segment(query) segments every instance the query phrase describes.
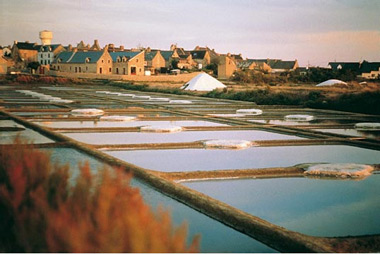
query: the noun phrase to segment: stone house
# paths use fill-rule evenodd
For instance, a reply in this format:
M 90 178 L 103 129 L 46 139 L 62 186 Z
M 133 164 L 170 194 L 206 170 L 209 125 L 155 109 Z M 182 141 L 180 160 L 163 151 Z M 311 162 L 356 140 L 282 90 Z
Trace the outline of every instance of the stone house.
M 291 61 L 274 60 L 270 60 L 266 63 L 271 67 L 271 73 L 277 73 L 290 72 L 295 70 L 299 67 L 298 62 L 297 60 Z
M 11 52 L 12 59 L 17 62 L 23 62 L 26 64 L 32 62 L 37 62 L 37 59 L 38 51 L 40 47 L 37 43 L 29 43 L 29 41 L 23 42 L 14 41 Z
M 165 61 L 165 68 L 170 69 L 171 69 L 172 63 L 173 60 L 177 60 L 178 62 L 179 56 L 176 50 L 168 50 L 170 51 L 161 50 L 160 52 L 163 57 L 164 57 Z
M 202 69 L 203 68 L 211 63 L 211 57 L 209 51 L 205 50 L 192 50 L 194 51 L 190 51 L 190 53 L 194 62 L 196 63 L 198 69 Z
M 358 76 L 367 79 L 380 79 L 380 62 L 371 62 L 363 61 L 360 66 L 360 71 L 361 75 Z
M 112 68 L 112 74 L 125 75 L 133 75 L 142 76 L 145 74 L 144 72 L 145 52 L 143 51 L 138 52 L 128 51 L 122 51 L 118 52 L 110 52 L 109 54 L 112 60 L 113 67 Z
M 51 69 L 56 71 L 74 73 L 83 73 L 106 74 L 112 74 L 112 59 L 106 47 L 103 51 L 80 51 L 62 52 L 56 57 L 51 65 Z
M 230 78 L 237 69 L 238 69 L 236 61 L 231 57 L 232 56 L 228 54 L 226 55 L 221 55 L 219 56 L 218 69 L 218 78 L 222 79 L 226 79 Z
M 145 70 L 147 70 L 151 72 L 153 74 L 160 72 L 161 68 L 165 68 L 166 67 L 166 63 L 165 59 L 159 50 L 153 50 L 147 49 L 145 52 L 145 63 L 144 61 Z

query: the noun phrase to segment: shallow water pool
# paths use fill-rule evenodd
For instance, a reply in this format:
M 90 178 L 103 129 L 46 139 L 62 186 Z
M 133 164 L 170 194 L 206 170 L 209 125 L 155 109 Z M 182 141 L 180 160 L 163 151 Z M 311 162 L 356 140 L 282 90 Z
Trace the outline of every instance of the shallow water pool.
M 155 133 L 135 132 L 113 133 L 64 133 L 62 134 L 82 142 L 90 144 L 132 144 L 155 143 L 170 143 L 191 142 L 209 139 L 230 139 L 247 140 L 251 141 L 256 140 L 273 140 L 302 139 L 302 138 L 295 136 L 280 134 L 257 130 L 234 130 L 232 131 L 185 131 L 174 133 Z
M 268 147 L 253 147 L 241 150 L 224 150 L 202 149 L 153 150 L 117 151 L 107 151 L 106 153 L 125 161 L 148 169 L 166 172 L 186 171 L 232 169 L 268 168 L 269 167 L 286 167 L 304 163 L 319 163 L 323 162 L 336 163 L 348 163 L 371 164 L 380 163 L 380 151 L 342 145 L 321 145 L 317 146 L 290 146 Z
M 208 181 L 200 182 L 187 182 L 182 184 L 251 214 L 288 229 L 306 234 L 317 236 L 340 236 L 374 234 L 380 234 L 380 204 L 379 200 L 380 192 L 380 173 L 360 181 L 350 180 L 326 180 L 306 178 L 243 179 L 239 180 Z

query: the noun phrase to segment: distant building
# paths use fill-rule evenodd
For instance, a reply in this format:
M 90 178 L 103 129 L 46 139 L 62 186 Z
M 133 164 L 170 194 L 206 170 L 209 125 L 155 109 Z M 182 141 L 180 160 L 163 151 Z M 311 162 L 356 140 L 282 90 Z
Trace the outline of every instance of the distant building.
M 271 73 L 280 73 L 293 71 L 297 69 L 299 67 L 298 62 L 297 60 L 291 61 L 273 60 L 275 61 L 268 61 L 268 64 L 271 68 Z
M 145 63 L 144 61 L 145 70 L 150 71 L 152 74 L 159 73 L 161 69 L 166 67 L 166 63 L 165 58 L 164 58 L 159 50 L 151 50 L 148 48 L 145 52 Z
M 328 66 L 332 68 L 331 69 L 335 71 L 340 70 L 347 70 L 351 71 L 355 73 L 359 73 L 360 71 L 360 63 L 358 62 L 329 62 Z
M 222 79 L 226 79 L 230 78 L 237 69 L 238 69 L 236 61 L 230 54 L 226 54 L 228 55 L 221 55 L 219 56 L 218 73 L 218 78 Z
M 360 77 L 367 79 L 380 79 L 380 62 L 371 62 L 363 61 L 360 66 L 360 73 L 361 73 Z
M 23 42 L 14 41 L 11 52 L 12 59 L 16 62 L 23 62 L 26 64 L 32 62 L 37 62 L 38 52 L 38 51 L 40 47 L 37 43 L 29 43 L 29 41 Z
M 112 58 L 108 52 L 108 48 L 107 47 L 102 51 L 78 51 L 62 52 L 56 57 L 51 65 L 51 69 L 62 72 L 77 73 L 84 73 L 107 74 L 112 74 Z
M 109 54 L 112 60 L 113 68 L 112 74 L 125 75 L 135 75 L 140 76 L 144 75 L 144 62 L 145 58 L 144 55 L 144 51 L 138 52 L 131 52 L 124 51 L 122 52 L 110 52 Z

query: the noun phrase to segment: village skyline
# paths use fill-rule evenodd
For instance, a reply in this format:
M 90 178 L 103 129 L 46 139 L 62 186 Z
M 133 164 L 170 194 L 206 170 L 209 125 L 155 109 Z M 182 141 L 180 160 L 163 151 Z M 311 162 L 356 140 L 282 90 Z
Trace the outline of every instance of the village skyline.
M 116 46 L 123 45 L 127 48 L 134 48 L 138 46 L 169 50 L 170 45 L 174 44 L 187 49 L 192 49 L 198 45 L 208 47 L 222 53 L 242 54 L 244 58 L 268 58 L 292 60 L 297 59 L 301 66 L 325 66 L 332 61 L 380 61 L 380 21 L 378 17 L 380 2 L 375 0 L 357 1 L 285 1 L 247 1 L 241 0 L 231 3 L 227 1 L 182 1 L 178 3 L 174 1 L 120 1 L 116 0 L 104 2 L 98 1 L 50 1 L 46 0 L 26 1 L 19 0 L 13 1 L 0 0 L 1 23 L 0 28 L 0 46 L 12 45 L 14 40 L 23 41 L 38 42 L 38 32 L 46 29 L 54 32 L 53 43 L 66 45 L 70 44 L 74 45 L 82 41 L 91 44 L 96 38 L 102 47 L 110 43 Z

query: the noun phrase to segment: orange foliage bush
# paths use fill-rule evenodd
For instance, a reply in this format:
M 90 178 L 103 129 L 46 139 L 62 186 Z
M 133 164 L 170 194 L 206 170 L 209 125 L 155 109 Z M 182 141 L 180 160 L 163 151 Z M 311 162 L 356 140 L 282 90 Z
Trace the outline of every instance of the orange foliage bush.
M 129 184 L 131 176 L 127 176 L 119 170 L 112 171 L 105 168 L 95 175 L 91 175 L 88 163 L 81 167 L 81 173 L 75 184 L 69 183 L 69 167 L 51 163 L 49 155 L 31 147 L 20 146 L 18 141 L 11 149 L 0 147 L 0 252 L 193 252 L 198 251 L 198 237 L 194 238 L 192 244 L 188 247 L 186 243 L 187 228 L 185 224 L 173 230 L 169 213 L 160 209 L 156 214 L 152 212 L 149 206 L 144 203 L 138 189 L 132 188 Z
M 34 79 L 32 76 L 28 75 L 19 75 L 18 77 L 17 75 L 16 81 L 22 83 L 29 83 L 35 80 Z

